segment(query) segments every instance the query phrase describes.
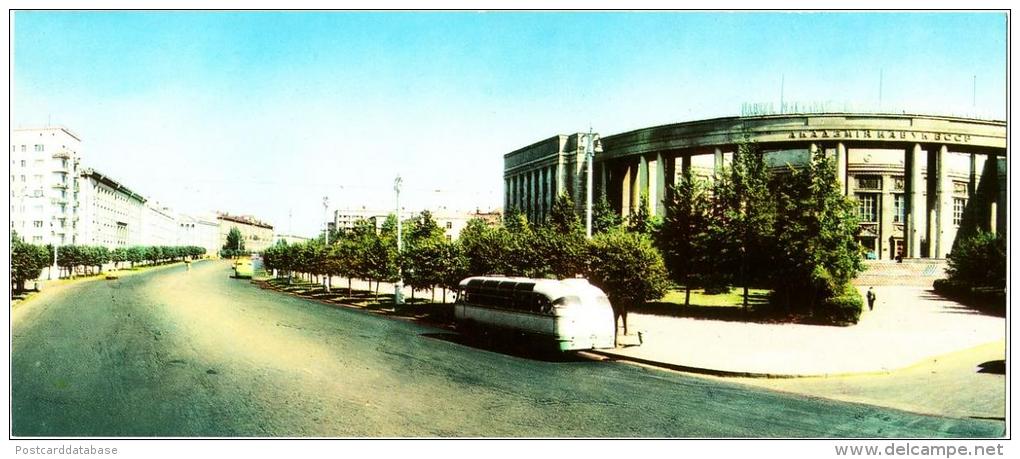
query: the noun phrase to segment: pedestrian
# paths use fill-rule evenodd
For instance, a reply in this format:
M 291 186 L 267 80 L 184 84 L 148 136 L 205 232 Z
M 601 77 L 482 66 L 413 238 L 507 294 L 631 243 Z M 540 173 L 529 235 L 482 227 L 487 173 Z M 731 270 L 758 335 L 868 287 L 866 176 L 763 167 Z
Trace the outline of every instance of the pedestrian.
M 873 310 L 874 305 L 877 298 L 873 287 L 869 287 L 869 289 L 866 296 L 868 301 L 869 311 Z

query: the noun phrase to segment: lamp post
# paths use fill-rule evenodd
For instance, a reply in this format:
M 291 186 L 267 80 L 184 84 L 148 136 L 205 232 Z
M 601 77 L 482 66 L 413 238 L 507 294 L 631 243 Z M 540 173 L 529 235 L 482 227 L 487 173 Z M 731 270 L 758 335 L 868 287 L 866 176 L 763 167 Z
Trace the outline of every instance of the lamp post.
M 324 218 L 324 223 L 325 227 L 324 232 L 325 247 L 327 252 L 323 252 L 328 255 L 329 240 L 328 209 L 328 196 L 323 196 Z M 323 285 L 324 289 L 327 293 L 330 292 L 330 287 L 331 281 L 329 273 L 324 273 L 323 280 Z
M 592 234 L 593 181 L 593 162 L 595 150 L 594 145 L 594 137 L 591 127 L 587 137 L 585 153 L 587 163 L 586 194 L 586 237 L 591 240 Z
M 400 194 L 402 183 L 402 178 L 398 175 L 394 181 L 394 190 L 396 193 L 396 209 L 397 231 L 397 246 L 398 266 L 398 279 L 395 286 L 394 301 L 394 306 L 403 304 L 402 290 L 403 286 L 402 272 L 399 261 L 402 250 L 402 227 L 400 211 Z

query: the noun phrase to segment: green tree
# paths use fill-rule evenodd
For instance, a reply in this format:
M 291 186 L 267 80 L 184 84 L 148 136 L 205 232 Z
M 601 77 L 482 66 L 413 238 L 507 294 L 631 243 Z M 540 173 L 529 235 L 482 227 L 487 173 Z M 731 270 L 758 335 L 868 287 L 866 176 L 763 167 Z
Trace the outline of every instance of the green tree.
M 413 300 L 415 290 L 433 289 L 442 282 L 441 267 L 438 263 L 438 259 L 441 255 L 441 242 L 446 241 L 444 232 L 433 219 L 430 212 L 426 210 L 422 212 L 407 225 L 404 250 L 400 258 L 405 283 L 411 287 Z
M 584 228 L 574 209 L 574 204 L 568 195 L 562 194 L 556 199 L 551 209 L 547 223 L 536 228 L 532 240 L 537 252 L 537 259 L 544 261 L 542 265 L 534 262 L 532 272 L 537 277 L 551 275 L 558 278 L 570 278 L 585 272 L 587 257 L 587 245 Z
M 690 291 L 695 285 L 709 255 L 706 251 L 705 236 L 708 230 L 709 201 L 706 184 L 689 170 L 684 171 L 679 182 L 673 189 L 672 199 L 666 202 L 666 215 L 660 228 L 656 235 L 657 244 L 661 248 L 665 263 L 674 281 L 685 288 L 685 306 L 690 306 Z
M 605 190 L 601 190 L 598 199 L 593 203 L 592 218 L 592 233 L 597 234 L 605 232 L 622 225 L 622 220 L 619 214 L 613 210 L 608 200 Z
M 835 162 L 820 151 L 813 155 L 808 166 L 773 176 L 771 193 L 776 204 L 776 214 L 770 246 L 774 252 L 768 261 L 774 303 L 781 303 L 789 312 L 798 311 L 820 316 L 832 316 L 832 311 L 819 311 L 833 304 L 832 298 L 845 297 L 845 304 L 851 304 L 850 281 L 862 270 L 861 249 L 855 238 L 859 228 L 854 203 L 839 190 Z M 859 314 L 859 309 L 856 314 L 851 313 L 854 322 Z M 843 311 L 838 316 L 848 317 Z
M 129 261 L 129 255 L 128 248 L 124 247 L 117 247 L 111 251 L 111 260 L 115 265 L 115 269 L 119 269 L 119 263 Z
M 987 287 L 1006 288 L 1006 237 L 1001 234 L 979 231 L 969 237 L 965 237 L 957 240 L 947 258 L 948 267 L 946 271 L 949 279 L 971 287 Z
M 748 306 L 749 286 L 756 284 L 763 285 L 769 280 L 772 238 L 776 216 L 776 202 L 769 189 L 769 172 L 763 156 L 752 143 L 740 143 L 727 179 L 719 180 L 713 191 L 719 218 L 709 224 L 710 239 L 724 248 L 718 256 L 725 258 L 720 262 L 727 268 L 736 267 L 737 280 L 743 288 L 743 305 L 746 312 Z
M 622 317 L 624 333 L 627 334 L 627 312 L 632 306 L 662 298 L 665 294 L 669 284 L 667 271 L 661 255 L 653 245 L 651 237 L 645 234 L 620 230 L 612 230 L 593 237 L 589 246 L 588 279 L 606 293 L 612 304 L 617 322 Z
M 636 232 L 643 234 L 650 235 L 656 231 L 657 227 L 657 221 L 651 216 L 649 208 L 649 200 L 647 194 L 642 193 L 639 200 L 639 204 L 627 220 L 627 227 L 629 231 Z
M 237 256 L 244 252 L 245 249 L 243 237 L 239 229 L 235 226 L 230 229 L 227 236 L 225 244 L 222 248 L 223 252 L 223 256 L 229 258 Z
M 469 276 L 477 276 L 502 273 L 507 273 L 505 256 L 509 249 L 509 234 L 502 226 L 496 227 L 491 227 L 483 220 L 479 218 L 469 220 L 459 236 L 457 242 L 468 263 L 467 270 Z
M 11 236 L 11 276 L 12 286 L 15 290 L 20 292 L 25 290 L 25 283 L 29 280 L 35 280 L 39 278 L 43 269 L 50 264 L 49 251 L 46 247 L 25 243 L 16 232 L 12 231 Z

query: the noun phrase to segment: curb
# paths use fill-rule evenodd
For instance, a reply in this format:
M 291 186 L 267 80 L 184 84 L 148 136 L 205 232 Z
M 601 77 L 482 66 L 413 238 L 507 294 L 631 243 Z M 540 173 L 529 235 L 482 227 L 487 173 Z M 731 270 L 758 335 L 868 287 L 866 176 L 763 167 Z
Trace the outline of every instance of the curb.
M 610 351 L 588 350 L 584 352 L 592 353 L 618 361 L 630 362 L 642 365 L 666 369 L 681 372 L 707 375 L 712 376 L 736 378 L 734 377 L 765 379 L 787 379 L 820 378 L 857 376 L 880 375 L 890 374 L 893 370 L 882 370 L 840 373 L 805 374 L 764 373 L 724 370 L 690 366 L 659 361 L 614 353 Z M 904 368 L 909 368 L 915 365 L 911 365 Z
M 357 311 L 361 313 L 384 317 L 407 322 L 413 322 L 425 326 L 447 330 L 452 330 L 451 325 L 447 323 L 434 322 L 411 316 L 405 316 L 397 315 L 394 311 L 382 309 L 372 309 L 347 303 L 339 302 L 335 302 L 308 297 L 300 294 L 286 291 L 270 286 L 266 280 L 251 280 L 250 283 L 255 285 L 262 289 L 314 302 L 331 307 Z

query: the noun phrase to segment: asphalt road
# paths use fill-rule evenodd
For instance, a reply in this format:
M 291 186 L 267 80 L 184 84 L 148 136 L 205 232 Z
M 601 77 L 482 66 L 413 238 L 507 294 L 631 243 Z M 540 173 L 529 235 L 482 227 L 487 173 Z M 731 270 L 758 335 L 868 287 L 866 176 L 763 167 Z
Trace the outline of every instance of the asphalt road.
M 325 305 L 261 289 L 245 281 L 230 279 L 227 262 L 197 262 L 190 272 L 179 266 L 111 281 L 83 282 L 43 295 L 18 308 L 12 336 L 12 427 L 14 436 L 70 436 L 447 437 L 995 437 L 1004 434 L 1002 421 L 940 418 L 856 404 L 797 396 L 613 362 L 493 350 L 463 342 L 454 334 L 408 322 Z

